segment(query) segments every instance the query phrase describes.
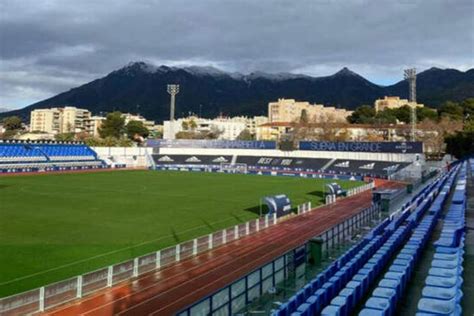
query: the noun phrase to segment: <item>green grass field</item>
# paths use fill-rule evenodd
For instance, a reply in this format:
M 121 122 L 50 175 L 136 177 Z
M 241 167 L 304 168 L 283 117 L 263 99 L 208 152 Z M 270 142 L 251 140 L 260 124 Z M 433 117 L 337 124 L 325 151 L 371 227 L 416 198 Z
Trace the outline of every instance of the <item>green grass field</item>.
M 112 172 L 81 174 L 56 174 L 10 177 L 0 177 L 0 297 L 31 289 L 122 261 L 258 217 L 259 201 L 262 196 L 284 193 L 290 197 L 293 206 L 311 200 L 314 206 L 322 203 L 325 180 L 285 177 L 204 173 L 141 171 L 119 171 Z M 338 181 L 345 188 L 357 186 L 361 182 Z

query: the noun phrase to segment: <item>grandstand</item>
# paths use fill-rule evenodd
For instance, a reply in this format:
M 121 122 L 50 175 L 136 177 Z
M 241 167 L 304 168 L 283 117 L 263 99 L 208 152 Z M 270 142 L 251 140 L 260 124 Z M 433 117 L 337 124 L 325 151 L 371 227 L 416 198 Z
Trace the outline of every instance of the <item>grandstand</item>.
M 91 148 L 82 143 L 74 142 L 39 142 L 17 141 L 0 141 L 0 173 L 32 172 L 43 171 L 54 171 L 77 170 L 106 168 L 107 166 L 97 155 Z
M 443 222 L 443 227 L 439 238 L 434 245 L 436 249 L 418 305 L 418 315 L 462 315 L 460 301 L 463 295 L 461 291 L 462 282 L 465 229 L 466 187 L 466 163 L 457 166 L 448 173 L 430 184 L 415 196 L 397 214 L 383 221 L 371 231 L 358 243 L 348 250 L 294 295 L 273 312 L 273 315 L 353 315 L 359 311 L 359 315 L 397 315 L 400 302 L 406 298 L 405 293 L 421 255 L 444 209 L 448 209 Z M 453 190 L 454 194 L 450 202 L 448 197 Z
M 236 142 L 241 144 L 214 141 L 207 143 L 203 141 L 191 144 L 187 141 L 174 140 L 176 141 L 149 142 L 149 146 L 153 146 L 152 167 L 159 170 L 175 170 L 216 171 L 227 172 L 221 169 L 221 163 L 225 163 L 227 168 L 232 164 L 247 165 L 242 169 L 250 173 L 303 173 L 315 175 L 322 177 L 333 177 L 337 176 L 362 179 L 364 177 L 369 177 L 389 179 L 394 178 L 403 178 L 403 173 L 409 174 L 413 178 L 420 178 L 424 168 L 424 160 L 419 142 L 409 153 L 405 149 L 410 146 L 403 143 L 377 143 L 373 146 L 362 143 L 355 147 L 338 145 L 346 143 L 324 142 L 311 142 L 312 146 L 305 146 L 307 141 L 300 145 L 300 150 L 288 151 L 276 150 L 276 143 L 266 142 L 263 146 L 257 142 Z M 362 150 L 375 150 L 365 152 Z
M 99 147 L 91 148 L 79 142 L 0 141 L 0 172 L 5 173 L 84 169 L 113 167 L 146 168 L 161 170 L 182 170 L 245 173 L 296 175 L 300 173 L 318 177 L 361 179 L 367 177 L 390 179 L 403 179 L 405 174 L 410 174 L 410 178 L 420 178 L 424 168 L 424 159 L 421 151 L 406 152 L 407 145 L 403 143 L 393 143 L 388 149 L 376 142 L 374 147 L 362 144 L 357 147 L 340 146 L 333 150 L 333 144 L 345 144 L 328 142 L 321 144 L 317 144 L 315 148 L 300 145 L 302 149 L 289 152 L 278 150 L 275 142 L 240 141 L 236 142 L 224 141 L 157 141 L 149 142 L 148 147 L 124 148 Z M 350 151 L 354 149 L 379 150 L 374 152 Z

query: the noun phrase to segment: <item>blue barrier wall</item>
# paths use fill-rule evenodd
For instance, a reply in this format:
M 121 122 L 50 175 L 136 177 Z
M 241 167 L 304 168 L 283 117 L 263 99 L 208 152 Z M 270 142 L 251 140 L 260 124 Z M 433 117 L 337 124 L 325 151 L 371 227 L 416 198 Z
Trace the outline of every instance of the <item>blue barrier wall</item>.
M 276 142 L 272 141 L 239 141 L 217 140 L 147 140 L 147 146 L 151 147 L 170 148 L 213 148 L 236 149 L 276 149 Z
M 353 152 L 385 153 L 423 153 L 423 147 L 422 142 L 332 142 L 310 141 L 299 141 L 299 150 L 326 151 Z

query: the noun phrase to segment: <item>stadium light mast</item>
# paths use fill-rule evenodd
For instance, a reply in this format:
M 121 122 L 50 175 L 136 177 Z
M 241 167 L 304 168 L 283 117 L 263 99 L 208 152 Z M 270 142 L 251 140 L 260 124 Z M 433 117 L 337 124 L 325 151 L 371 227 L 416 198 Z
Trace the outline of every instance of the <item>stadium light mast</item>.
M 171 96 L 170 101 L 170 123 L 171 135 L 171 139 L 174 139 L 174 135 L 173 130 L 174 130 L 175 112 L 175 97 L 179 92 L 179 85 L 177 84 L 168 84 L 167 87 L 167 91 L 170 95 Z
M 417 119 L 416 114 L 416 70 L 415 68 L 412 68 L 404 70 L 404 79 L 408 80 L 409 88 L 409 101 L 411 104 L 411 141 L 415 141 L 416 139 L 416 123 Z

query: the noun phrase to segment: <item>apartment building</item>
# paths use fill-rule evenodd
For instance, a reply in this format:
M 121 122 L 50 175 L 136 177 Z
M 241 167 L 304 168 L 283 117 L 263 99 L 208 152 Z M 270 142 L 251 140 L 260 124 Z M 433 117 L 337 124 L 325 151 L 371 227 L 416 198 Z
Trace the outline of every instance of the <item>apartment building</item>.
M 382 111 L 385 109 L 394 109 L 402 107 L 406 105 L 410 106 L 411 107 L 415 106 L 418 107 L 424 107 L 424 105 L 423 104 L 419 104 L 415 102 L 411 102 L 406 99 L 400 99 L 400 97 L 396 96 L 386 96 L 382 99 L 379 99 L 375 101 L 374 105 L 376 113 L 377 112 Z
M 75 133 L 80 132 L 87 131 L 87 123 L 91 116 L 91 112 L 85 109 L 81 109 L 74 107 L 67 107 L 61 108 L 39 109 L 31 111 L 30 120 L 30 131 L 38 131 L 55 134 L 73 132 Z
M 329 107 L 319 104 L 311 104 L 308 102 L 301 102 L 294 99 L 278 99 L 278 102 L 270 102 L 268 105 L 268 122 L 294 122 L 299 120 L 303 111 L 306 111 L 307 117 L 310 122 L 315 122 L 315 123 L 327 121 L 336 122 L 345 122 L 347 117 L 352 114 L 352 112 L 344 109 L 340 109 L 333 107 Z
M 247 129 L 251 134 L 256 135 L 258 126 L 267 122 L 267 118 L 264 116 L 246 117 L 242 116 L 238 117 L 220 117 L 213 119 L 200 118 L 195 116 L 191 116 L 186 118 L 181 118 L 174 121 L 164 121 L 163 130 L 163 139 L 174 139 L 176 133 L 188 130 L 188 131 L 192 130 L 194 132 L 204 132 L 218 131 L 219 135 L 218 139 L 227 140 L 236 140 L 242 131 Z

